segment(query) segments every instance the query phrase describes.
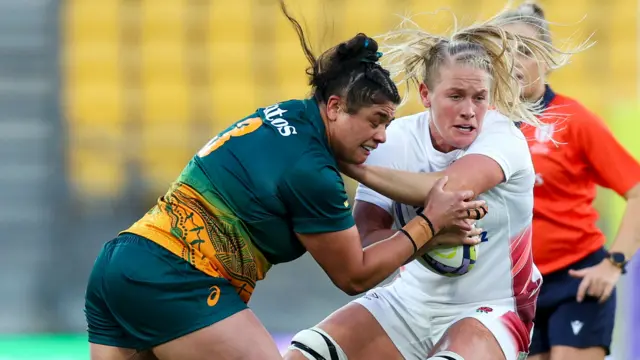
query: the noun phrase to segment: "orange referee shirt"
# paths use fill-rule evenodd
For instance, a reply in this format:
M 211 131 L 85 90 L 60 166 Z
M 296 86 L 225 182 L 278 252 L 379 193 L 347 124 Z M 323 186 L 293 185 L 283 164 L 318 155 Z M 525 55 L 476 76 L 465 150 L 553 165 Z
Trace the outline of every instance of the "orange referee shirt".
M 611 189 L 622 196 L 640 181 L 640 165 L 617 141 L 601 119 L 573 99 L 557 94 L 548 87 L 544 96 L 545 114 L 541 120 L 547 125 L 537 129 L 525 124 L 521 128 L 528 141 L 536 174 L 536 184 L 534 190 L 533 247 L 534 260 L 542 274 L 548 274 L 571 265 L 602 247 L 606 239 L 596 224 L 598 213 L 592 205 L 596 195 L 596 184 Z M 551 142 L 551 135 L 558 144 Z

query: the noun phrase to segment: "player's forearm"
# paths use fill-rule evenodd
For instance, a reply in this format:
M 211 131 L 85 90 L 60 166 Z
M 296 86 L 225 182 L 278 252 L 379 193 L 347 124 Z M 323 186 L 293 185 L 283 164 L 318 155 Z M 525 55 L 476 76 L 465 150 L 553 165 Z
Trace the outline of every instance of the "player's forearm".
M 424 201 L 436 181 L 443 176 L 441 172 L 427 173 L 415 173 L 368 165 L 360 168 L 358 172 L 354 174 L 354 179 L 360 182 L 375 191 L 395 201 L 405 204 L 415 206 L 420 206 L 424 205 Z
M 363 247 L 367 247 L 389 238 L 395 234 L 397 230 L 387 229 L 383 229 L 381 230 L 377 230 L 372 232 L 368 235 L 363 238 L 362 241 Z M 414 260 L 416 257 L 424 254 L 429 247 L 426 246 L 418 250 L 418 252 L 406 260 L 405 259 L 404 265 Z
M 389 237 L 366 247 L 363 251 L 362 256 L 362 261 L 358 267 L 357 271 L 353 271 L 353 275 L 350 277 L 349 294 L 352 295 L 366 291 L 374 287 L 383 281 L 399 268 L 414 257 L 418 251 L 431 241 L 433 234 L 422 218 L 416 217 L 403 227 L 402 231 L 395 232 Z
M 364 292 L 376 286 L 386 279 L 409 260 L 413 257 L 414 250 L 410 240 L 402 233 L 396 232 L 393 236 L 375 243 L 365 248 L 363 252 L 363 262 L 361 274 L 354 282 L 357 292 Z
M 611 252 L 619 252 L 624 253 L 627 259 L 630 259 L 640 247 L 640 223 L 637 218 L 640 218 L 640 186 L 637 186 L 638 190 L 633 195 L 628 197 L 626 209 L 615 240 L 610 249 Z

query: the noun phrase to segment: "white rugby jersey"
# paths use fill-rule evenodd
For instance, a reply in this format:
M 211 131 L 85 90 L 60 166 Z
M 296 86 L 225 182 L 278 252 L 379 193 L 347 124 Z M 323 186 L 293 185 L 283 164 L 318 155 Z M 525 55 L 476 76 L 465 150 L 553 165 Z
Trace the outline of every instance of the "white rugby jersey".
M 512 299 L 514 307 L 524 321 L 532 321 L 535 310 L 535 301 L 542 281 L 540 273 L 533 263 L 531 247 L 531 230 L 535 174 L 526 138 L 511 120 L 496 111 L 488 111 L 477 139 L 466 149 L 443 153 L 434 148 L 431 140 L 429 126 L 430 116 L 429 111 L 395 120 L 388 129 L 386 142 L 373 151 L 367 160 L 367 164 L 415 172 L 433 172 L 443 170 L 460 157 L 470 154 L 481 154 L 489 157 L 498 163 L 504 172 L 506 181 L 477 197 L 488 202 L 489 214 L 476 224 L 484 230 L 475 267 L 468 273 L 459 277 L 445 277 L 432 272 L 415 260 L 407 265 L 393 285 L 401 297 L 414 304 L 467 304 Z M 394 228 L 400 228 L 415 216 L 418 209 L 402 204 L 398 204 L 361 184 L 356 191 L 356 199 L 374 204 L 384 209 L 394 216 Z

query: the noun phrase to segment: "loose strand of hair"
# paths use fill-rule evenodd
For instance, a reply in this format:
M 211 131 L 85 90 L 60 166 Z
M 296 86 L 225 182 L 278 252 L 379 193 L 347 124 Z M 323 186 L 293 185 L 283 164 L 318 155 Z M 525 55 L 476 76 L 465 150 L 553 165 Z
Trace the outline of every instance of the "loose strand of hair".
M 313 68 L 316 64 L 317 60 L 313 53 L 307 37 L 304 32 L 303 28 L 299 22 L 290 14 L 286 5 L 285 0 L 280 0 L 279 2 L 281 11 L 291 24 L 295 31 L 297 35 L 305 56 L 308 61 Z
M 403 106 L 409 99 L 413 89 L 417 89 L 422 82 L 426 75 L 426 58 L 432 50 L 440 41 L 445 40 L 442 37 L 430 34 L 418 28 L 414 29 L 404 29 L 398 28 L 398 29 L 379 36 L 380 50 L 385 54 L 382 60 L 382 64 L 390 73 L 391 78 L 394 80 L 399 88 L 405 87 L 400 106 Z M 412 23 L 411 19 L 405 19 L 406 23 Z

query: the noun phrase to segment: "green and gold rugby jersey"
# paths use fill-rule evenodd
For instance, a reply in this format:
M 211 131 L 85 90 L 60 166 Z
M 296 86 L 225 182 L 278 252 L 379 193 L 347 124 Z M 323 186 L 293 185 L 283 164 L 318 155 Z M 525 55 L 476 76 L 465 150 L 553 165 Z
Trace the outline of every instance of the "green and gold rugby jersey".
M 332 232 L 347 229 L 354 225 L 343 182 L 328 144 L 325 129 L 317 103 L 312 99 L 288 101 L 264 108 L 232 125 L 205 145 L 193 158 L 170 189 L 146 215 L 126 231 L 148 238 L 174 253 L 209 275 L 227 278 L 237 288 L 244 301 L 248 301 L 257 281 L 262 279 L 272 264 L 291 261 L 304 254 L 305 250 L 294 233 L 306 234 Z

